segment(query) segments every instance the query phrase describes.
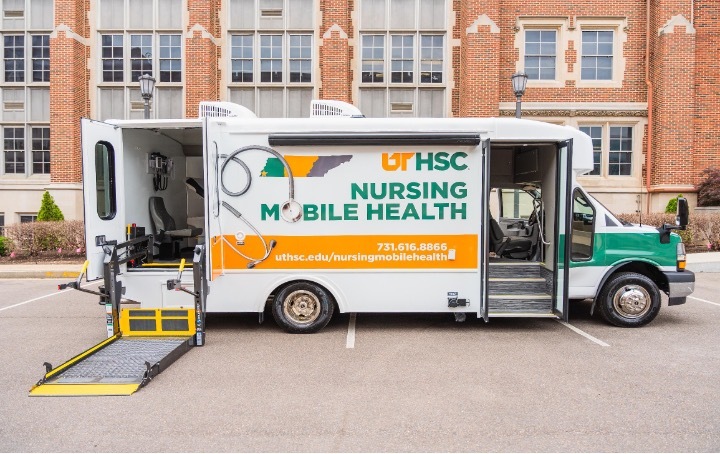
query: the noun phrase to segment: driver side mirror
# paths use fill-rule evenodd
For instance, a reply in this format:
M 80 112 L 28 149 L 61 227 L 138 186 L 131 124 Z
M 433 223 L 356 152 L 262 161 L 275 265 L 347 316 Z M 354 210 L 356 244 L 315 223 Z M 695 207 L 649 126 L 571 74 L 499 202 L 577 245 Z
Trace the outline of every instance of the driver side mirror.
M 676 225 L 683 229 L 688 225 L 689 219 L 689 211 L 687 199 L 682 197 L 678 197 L 677 202 Z

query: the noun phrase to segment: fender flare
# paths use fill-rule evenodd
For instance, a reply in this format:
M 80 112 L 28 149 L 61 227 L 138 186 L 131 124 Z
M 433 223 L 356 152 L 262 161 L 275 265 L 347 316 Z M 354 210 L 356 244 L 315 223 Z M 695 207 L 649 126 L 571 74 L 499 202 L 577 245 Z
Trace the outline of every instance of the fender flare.
M 305 281 L 314 283 L 323 287 L 328 291 L 337 304 L 340 313 L 346 312 L 346 300 L 345 296 L 340 289 L 322 275 L 295 274 L 286 276 L 280 279 L 274 280 L 266 289 L 265 293 L 268 297 L 279 288 L 292 282 L 301 281 Z M 267 298 L 257 307 L 257 312 L 263 312 Z
M 619 269 L 635 262 L 651 266 L 655 268 L 660 272 L 662 272 L 657 263 L 650 261 L 644 260 L 634 259 L 632 260 L 627 260 L 617 263 L 607 270 L 605 274 L 602 278 L 597 288 L 590 311 L 590 316 L 594 315 L 594 310 L 596 306 L 600 293 L 608 279 Z M 648 277 L 652 279 L 649 275 Z

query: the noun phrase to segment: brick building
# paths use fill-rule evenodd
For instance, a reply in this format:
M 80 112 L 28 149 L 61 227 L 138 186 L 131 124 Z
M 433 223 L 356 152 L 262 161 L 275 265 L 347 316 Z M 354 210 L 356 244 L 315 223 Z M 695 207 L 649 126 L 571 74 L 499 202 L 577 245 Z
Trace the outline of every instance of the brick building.
M 80 118 L 142 118 L 143 112 L 137 77 L 150 72 L 158 81 L 151 111 L 153 118 L 194 117 L 201 100 L 226 100 L 244 105 L 260 116 L 306 116 L 312 98 L 336 99 L 354 103 L 368 116 L 504 116 L 515 113 L 510 74 L 522 69 L 531 77 L 523 101 L 523 116 L 579 128 L 591 135 L 596 145 L 594 172 L 581 178 L 583 185 L 615 212 L 661 211 L 669 198 L 682 191 L 694 204 L 693 187 L 703 169 L 720 163 L 719 110 L 715 108 L 720 90 L 720 3 L 716 0 L 594 0 L 525 2 L 517 0 L 1 0 L 4 70 L 0 80 L 0 127 L 4 139 L 0 161 L 0 220 L 4 224 L 30 220 L 39 208 L 42 192 L 49 189 L 68 218 L 82 218 L 80 143 Z

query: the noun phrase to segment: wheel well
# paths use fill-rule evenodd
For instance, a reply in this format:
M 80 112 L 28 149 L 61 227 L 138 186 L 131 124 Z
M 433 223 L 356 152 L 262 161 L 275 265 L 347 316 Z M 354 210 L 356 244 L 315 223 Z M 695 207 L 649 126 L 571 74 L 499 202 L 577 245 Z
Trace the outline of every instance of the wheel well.
M 657 267 L 645 262 L 633 261 L 621 265 L 612 272 L 603 283 L 603 284 L 613 276 L 619 273 L 626 272 L 632 272 L 644 275 L 651 279 L 658 287 L 662 292 L 668 292 L 669 290 L 668 282 L 666 276 Z
M 309 283 L 320 287 L 328 294 L 336 309 L 338 308 L 337 300 L 335 296 L 326 286 L 321 284 L 317 282 L 306 279 L 298 279 L 285 282 L 279 285 L 269 294 L 265 305 L 266 307 L 272 304 L 276 294 L 282 291 L 286 287 L 292 284 L 297 283 Z

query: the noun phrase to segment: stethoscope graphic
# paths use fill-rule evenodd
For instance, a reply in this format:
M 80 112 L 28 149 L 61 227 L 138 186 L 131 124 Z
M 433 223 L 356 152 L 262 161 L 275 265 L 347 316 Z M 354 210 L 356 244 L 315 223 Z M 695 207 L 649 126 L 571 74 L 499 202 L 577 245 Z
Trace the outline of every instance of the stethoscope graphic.
M 218 170 L 216 165 L 216 171 L 219 176 L 219 186 L 225 194 L 231 197 L 239 197 L 243 195 L 249 190 L 252 180 L 251 172 L 247 164 L 237 156 L 243 152 L 251 150 L 257 150 L 266 152 L 277 158 L 283 165 L 288 176 L 288 200 L 281 205 L 280 214 L 285 222 L 294 223 L 302 219 L 302 205 L 294 199 L 294 178 L 290 166 L 284 157 L 275 150 L 269 147 L 257 145 L 251 145 L 237 149 L 228 155 L 218 155 L 217 159 L 225 159 Z M 222 201 L 221 205 L 246 224 L 258 237 L 262 242 L 265 252 L 261 258 L 250 257 L 240 251 L 225 238 L 221 230 L 220 237 L 238 254 L 249 261 L 247 267 L 252 268 L 266 260 L 277 243 L 274 239 L 267 242 L 264 237 L 254 225 L 234 207 L 226 201 Z M 245 171 L 247 180 L 243 188 L 235 192 L 228 189 L 224 181 L 225 170 L 230 162 L 234 162 L 240 165 Z M 237 232 L 236 238 L 240 244 L 244 241 L 244 234 Z M 216 151 L 218 146 L 215 141 Z

